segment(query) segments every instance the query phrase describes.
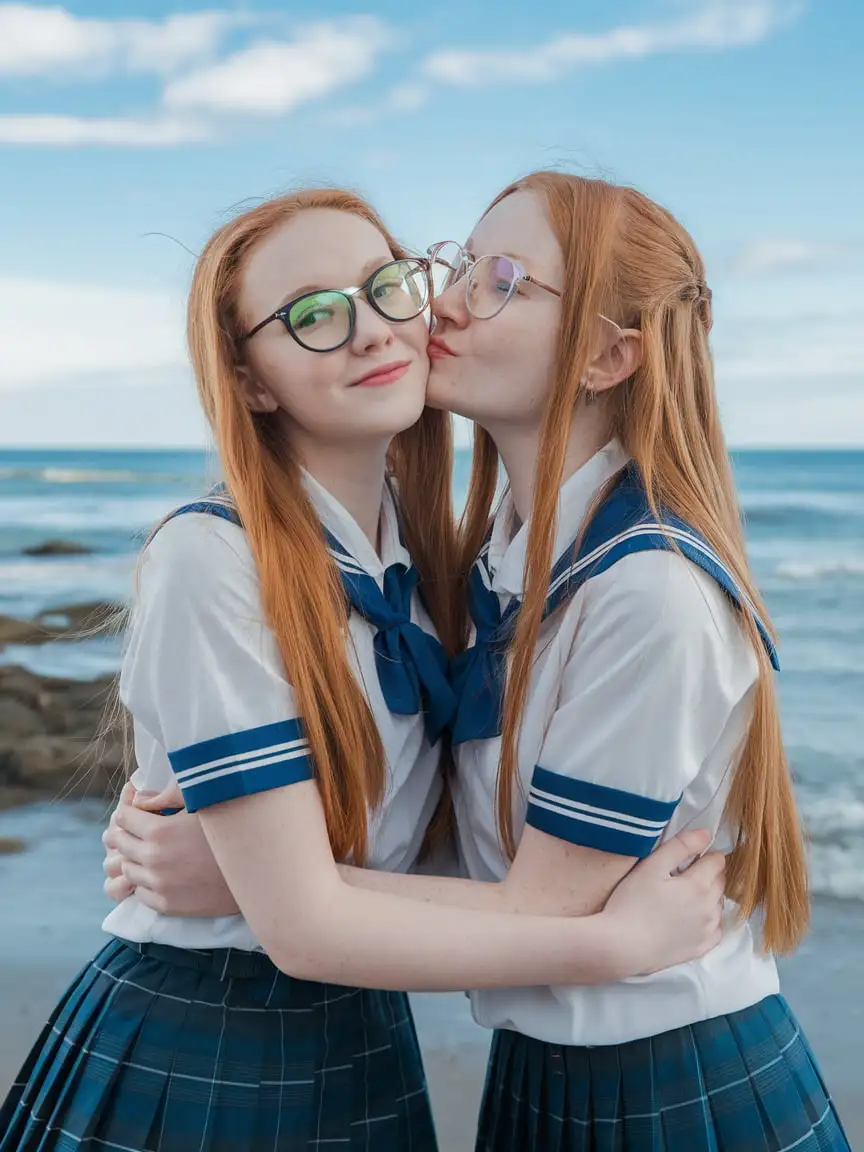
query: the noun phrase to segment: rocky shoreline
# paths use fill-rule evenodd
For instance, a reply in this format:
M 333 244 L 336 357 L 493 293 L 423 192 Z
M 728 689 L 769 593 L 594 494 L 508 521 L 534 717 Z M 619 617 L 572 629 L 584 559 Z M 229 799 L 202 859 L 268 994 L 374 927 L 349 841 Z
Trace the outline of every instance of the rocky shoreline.
M 59 798 L 101 797 L 113 794 L 123 766 L 122 741 L 118 732 L 105 730 L 116 677 L 106 676 L 88 681 L 41 676 L 15 663 L 0 666 L 0 809 L 46 797 Z M 51 642 L 71 642 L 116 632 L 121 604 L 92 603 L 57 607 L 30 621 L 0 615 L 0 655 L 7 645 L 39 645 Z

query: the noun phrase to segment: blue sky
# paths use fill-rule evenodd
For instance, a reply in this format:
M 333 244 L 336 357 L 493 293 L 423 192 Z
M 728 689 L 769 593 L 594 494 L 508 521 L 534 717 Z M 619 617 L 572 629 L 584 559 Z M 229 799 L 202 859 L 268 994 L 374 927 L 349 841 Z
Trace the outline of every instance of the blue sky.
M 0 444 L 197 443 L 204 437 L 183 348 L 183 302 L 193 261 L 178 244 L 146 233 L 165 232 L 195 251 L 237 204 L 301 182 L 343 182 L 368 194 L 403 240 L 416 247 L 465 234 L 498 188 L 532 167 L 556 164 L 634 184 L 670 207 L 692 231 L 704 254 L 715 295 L 717 381 L 729 437 L 734 444 L 864 444 L 864 87 L 860 79 L 864 8 L 859 0 L 634 0 L 622 3 L 456 3 L 410 6 L 390 0 L 368 4 L 214 6 L 200 3 L 0 4 Z

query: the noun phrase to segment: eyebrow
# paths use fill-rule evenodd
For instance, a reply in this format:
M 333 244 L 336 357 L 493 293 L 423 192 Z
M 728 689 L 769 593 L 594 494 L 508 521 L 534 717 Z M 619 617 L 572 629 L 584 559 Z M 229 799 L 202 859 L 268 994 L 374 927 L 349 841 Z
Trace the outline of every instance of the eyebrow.
M 277 306 L 276 311 L 289 302 L 310 292 L 319 291 L 340 290 L 329 288 L 319 283 L 310 283 L 292 290 L 286 294 Z M 391 256 L 389 260 L 382 261 L 380 257 L 372 258 L 363 265 L 360 272 L 359 280 L 361 284 L 375 271 L 396 258 Z
M 523 266 L 526 262 L 525 257 L 508 251 L 489 253 L 487 255 L 505 256 Z M 469 238 L 465 246 L 465 251 L 471 259 L 477 259 L 476 254 L 472 251 L 471 246 L 473 242 L 473 238 Z

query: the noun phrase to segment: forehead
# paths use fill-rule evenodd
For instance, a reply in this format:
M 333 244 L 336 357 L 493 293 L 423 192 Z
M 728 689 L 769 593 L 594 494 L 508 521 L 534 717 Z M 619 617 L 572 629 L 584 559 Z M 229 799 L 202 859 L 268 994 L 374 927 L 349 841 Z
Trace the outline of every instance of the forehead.
M 510 194 L 492 208 L 476 225 L 469 240 L 468 246 L 475 256 L 491 253 L 503 253 L 518 257 L 529 267 L 541 267 L 549 271 L 563 267 L 563 257 L 557 240 L 547 218 L 543 201 L 537 194 L 527 191 L 519 191 Z
M 368 221 L 350 213 L 329 209 L 308 209 L 297 214 L 271 232 L 255 246 L 245 262 L 240 284 L 240 308 L 246 315 L 279 306 L 280 302 L 308 286 L 339 288 L 358 284 L 362 273 L 371 262 L 386 263 L 392 256 L 386 240 L 380 231 Z

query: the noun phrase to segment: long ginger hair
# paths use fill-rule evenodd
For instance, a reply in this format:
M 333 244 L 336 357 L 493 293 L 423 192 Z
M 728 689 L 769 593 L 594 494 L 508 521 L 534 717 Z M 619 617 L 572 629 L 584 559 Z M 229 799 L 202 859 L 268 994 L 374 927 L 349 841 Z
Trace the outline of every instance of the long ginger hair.
M 275 198 L 243 213 L 219 229 L 207 244 L 196 265 L 188 303 L 187 336 L 200 400 L 214 435 L 227 486 L 239 512 L 256 565 L 265 617 L 276 639 L 308 738 L 334 856 L 362 864 L 367 854 L 367 811 L 382 800 L 386 784 L 384 750 L 369 704 L 351 668 L 346 644 L 348 609 L 340 577 L 326 547 L 321 526 L 302 484 L 299 461 L 271 414 L 251 413 L 236 383 L 242 327 L 237 304 L 241 274 L 251 250 L 282 224 L 308 209 L 333 209 L 366 219 L 383 234 L 395 259 L 407 256 L 366 201 L 345 190 L 311 189 Z M 452 438 L 449 414 L 426 408 L 417 424 L 394 437 L 387 464 L 397 483 L 405 542 L 420 573 L 422 596 L 445 647 L 454 650 L 457 630 L 454 602 L 455 534 L 451 492 Z
M 506 188 L 489 208 L 516 191 L 534 192 L 541 200 L 565 258 L 565 279 L 553 382 L 544 414 L 533 495 L 521 609 L 511 646 L 503 711 L 502 749 L 497 782 L 497 822 L 502 845 L 511 859 L 515 853 L 512 813 L 514 781 L 518 780 L 517 746 L 552 564 L 558 500 L 574 407 L 583 395 L 588 366 L 594 352 L 595 326 L 585 321 L 599 313 L 642 331 L 643 353 L 637 371 L 608 394 L 611 430 L 638 466 L 655 516 L 667 509 L 689 522 L 712 545 L 765 622 L 768 617 L 748 564 L 737 496 L 719 416 L 708 337 L 712 317 L 703 261 L 690 235 L 668 212 L 634 189 L 557 172 L 538 171 Z M 805 933 L 809 920 L 808 881 L 803 837 L 781 733 L 778 703 L 771 664 L 750 611 L 741 611 L 741 623 L 757 654 L 759 673 L 751 722 L 736 767 L 724 815 L 738 835 L 727 873 L 727 891 L 745 918 L 761 910 L 765 948 L 780 953 L 791 950 Z M 470 490 L 461 526 L 460 569 L 463 581 L 485 535 L 496 485 L 498 454 L 491 436 L 477 426 Z

